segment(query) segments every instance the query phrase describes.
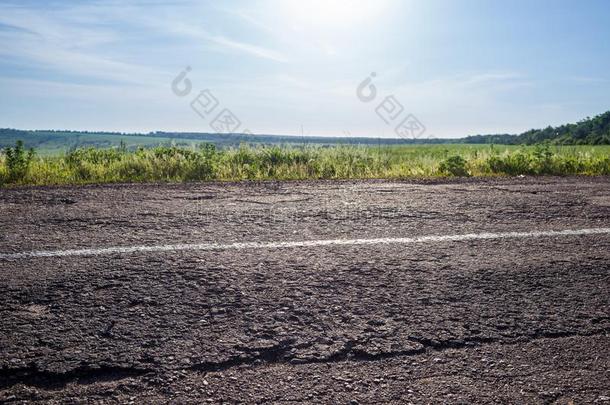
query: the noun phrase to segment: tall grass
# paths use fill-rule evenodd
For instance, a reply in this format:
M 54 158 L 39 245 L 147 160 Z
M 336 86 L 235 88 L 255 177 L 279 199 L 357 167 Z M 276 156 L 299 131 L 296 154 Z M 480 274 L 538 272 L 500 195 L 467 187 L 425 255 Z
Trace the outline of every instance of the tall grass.
M 247 147 L 219 150 L 212 145 L 205 144 L 198 148 L 159 147 L 128 152 L 125 148 L 109 149 L 77 149 L 58 156 L 33 156 L 26 169 L 15 175 L 16 171 L 10 167 L 7 152 L 0 155 L 0 185 L 24 184 L 31 185 L 158 181 L 173 182 L 208 180 L 332 179 L 365 178 L 399 178 L 453 176 L 554 175 L 610 175 L 610 146 L 537 146 L 529 147 L 472 145 L 430 145 L 369 147 L 349 146 L 323 147 L 306 146 L 302 147 Z

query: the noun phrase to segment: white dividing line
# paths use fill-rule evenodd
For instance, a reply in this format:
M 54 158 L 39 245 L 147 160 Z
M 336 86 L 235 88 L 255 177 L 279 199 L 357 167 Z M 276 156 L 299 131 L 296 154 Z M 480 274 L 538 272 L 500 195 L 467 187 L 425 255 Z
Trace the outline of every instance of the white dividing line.
M 610 228 L 592 228 L 587 229 L 551 231 L 509 232 L 450 235 L 437 235 L 414 237 L 364 239 L 340 239 L 282 242 L 242 242 L 226 244 L 211 243 L 146 246 L 117 247 L 27 252 L 17 253 L 0 253 L 0 260 L 14 260 L 36 258 L 82 256 L 94 256 L 118 254 L 128 254 L 146 252 L 202 251 L 257 249 L 271 249 L 355 245 L 400 244 L 430 243 L 437 242 L 500 239 L 540 238 L 550 237 L 573 236 L 604 234 L 610 234 Z

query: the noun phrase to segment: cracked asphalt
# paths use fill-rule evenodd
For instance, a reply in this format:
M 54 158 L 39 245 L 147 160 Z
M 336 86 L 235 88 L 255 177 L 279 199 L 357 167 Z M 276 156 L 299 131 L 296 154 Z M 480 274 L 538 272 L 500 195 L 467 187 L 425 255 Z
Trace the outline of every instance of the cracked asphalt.
M 143 252 L 89 256 L 0 259 L 0 402 L 79 403 L 267 403 L 546 403 L 551 404 L 610 403 L 610 234 L 433 242 L 428 243 L 330 246 L 171 252 Z M 546 177 L 420 181 L 335 181 L 118 185 L 0 189 L 0 253 L 192 243 L 273 242 L 603 228 L 610 227 L 610 177 Z

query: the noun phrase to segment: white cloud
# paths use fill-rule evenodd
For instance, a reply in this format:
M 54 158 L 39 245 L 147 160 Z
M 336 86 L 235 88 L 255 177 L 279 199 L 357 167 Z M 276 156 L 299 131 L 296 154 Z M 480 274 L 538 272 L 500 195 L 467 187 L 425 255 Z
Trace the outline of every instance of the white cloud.
M 167 73 L 142 65 L 126 62 L 110 52 L 100 52 L 102 45 L 112 45 L 120 42 L 121 38 L 118 32 L 109 29 L 93 28 L 76 23 L 72 20 L 76 14 L 75 9 L 69 14 L 72 18 L 66 19 L 62 13 L 38 13 L 25 7 L 0 6 L 0 23 L 19 27 L 22 31 L 4 31 L 0 37 L 0 53 L 15 63 L 28 66 L 38 70 L 50 69 L 57 74 L 94 78 L 99 80 L 116 81 L 133 84 L 149 84 L 166 77 Z
M 262 47 L 229 39 L 221 36 L 207 36 L 208 39 L 218 45 L 244 52 L 250 55 L 283 63 L 288 62 L 287 58 L 278 52 Z

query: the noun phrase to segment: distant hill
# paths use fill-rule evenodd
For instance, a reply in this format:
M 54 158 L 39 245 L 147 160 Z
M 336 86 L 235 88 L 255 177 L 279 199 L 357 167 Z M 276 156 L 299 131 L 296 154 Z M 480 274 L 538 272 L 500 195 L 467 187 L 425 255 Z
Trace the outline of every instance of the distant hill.
M 544 129 L 533 129 L 518 135 L 510 135 L 506 134 L 496 135 L 479 135 L 464 137 L 462 142 L 469 143 L 519 144 L 532 144 L 545 143 L 569 145 L 589 144 L 587 145 L 610 144 L 610 110 L 592 118 L 589 117 L 574 124 L 567 124 L 556 127 L 548 127 Z

